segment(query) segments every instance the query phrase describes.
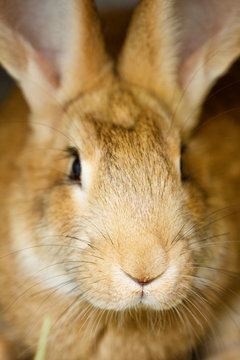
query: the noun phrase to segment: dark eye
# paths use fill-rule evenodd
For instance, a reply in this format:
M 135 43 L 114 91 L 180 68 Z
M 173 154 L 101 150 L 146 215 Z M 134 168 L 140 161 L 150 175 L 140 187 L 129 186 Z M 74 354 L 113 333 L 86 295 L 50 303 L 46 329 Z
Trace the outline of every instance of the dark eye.
M 80 181 L 81 171 L 81 166 L 80 162 L 79 157 L 76 157 L 73 162 L 72 164 L 71 175 L 70 173 L 70 178 L 75 181 Z
M 72 158 L 73 156 L 73 163 L 72 161 L 71 171 L 69 177 L 72 180 L 77 182 L 81 182 L 81 164 L 78 152 L 76 148 L 68 148 L 67 151 Z
M 181 147 L 181 153 L 180 164 L 181 180 L 182 182 L 186 182 L 189 178 L 189 174 L 187 173 L 186 168 L 184 161 L 184 157 L 185 147 L 183 144 Z

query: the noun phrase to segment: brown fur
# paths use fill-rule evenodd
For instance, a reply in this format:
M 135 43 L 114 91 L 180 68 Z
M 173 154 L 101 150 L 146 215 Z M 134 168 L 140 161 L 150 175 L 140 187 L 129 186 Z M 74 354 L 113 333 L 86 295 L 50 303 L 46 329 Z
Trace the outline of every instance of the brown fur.
M 135 14 L 119 64 L 117 74 L 113 73 L 111 62 L 105 53 L 96 16 L 89 1 L 76 1 L 74 11 L 78 31 L 79 51 L 68 60 L 69 74 L 55 73 L 55 67 L 45 59 L 51 71 L 51 78 L 32 55 L 36 49 L 22 43 L 33 66 L 25 69 L 26 74 L 13 65 L 11 52 L 5 51 L 0 60 L 20 82 L 30 107 L 31 117 L 27 122 L 28 110 L 20 94 L 16 91 L 7 100 L 0 112 L 1 140 L 1 199 L 0 282 L 1 294 L 0 301 L 2 338 L 15 345 L 16 359 L 31 356 L 35 353 L 45 315 L 50 315 L 51 323 L 46 359 L 131 360 L 174 360 L 191 358 L 193 349 L 198 348 L 204 360 L 211 355 L 220 356 L 218 360 L 239 359 L 239 314 L 233 322 L 228 308 L 233 306 L 239 309 L 239 238 L 240 125 L 238 111 L 226 113 L 220 106 L 220 115 L 213 119 L 218 110 L 217 101 L 209 101 L 204 109 L 202 122 L 189 137 L 189 132 L 196 124 L 195 114 L 201 110 L 202 94 L 197 103 L 189 101 L 189 95 L 169 73 L 174 63 L 170 50 L 160 67 L 156 65 L 172 45 L 175 23 L 170 24 L 169 17 L 173 9 L 166 1 L 143 1 Z M 69 177 L 74 159 L 65 150 L 75 146 L 79 151 L 82 167 L 82 182 L 74 182 Z M 162 39 L 163 45 L 150 42 L 160 36 L 157 21 L 151 22 L 155 7 L 162 5 L 161 21 L 167 39 Z M 183 155 L 183 175 L 180 170 L 180 154 L 183 137 L 187 146 Z M 0 50 L 6 48 L 6 30 L 0 30 Z M 225 62 L 225 70 L 236 57 L 235 42 L 231 59 Z M 133 82 L 133 59 L 137 55 L 136 75 Z M 155 55 L 156 62 L 149 74 L 147 69 Z M 147 30 L 148 37 L 139 42 L 140 35 Z M 159 76 L 163 76 L 165 70 L 167 75 L 159 86 Z M 35 81 L 28 83 L 29 70 Z M 136 283 L 136 278 L 147 285 L 143 287 Z M 147 64 L 142 64 L 139 51 L 140 44 L 142 57 Z M 52 77 L 59 76 L 59 82 L 52 82 Z M 40 79 L 41 86 L 36 86 L 36 79 Z M 240 30 L 234 28 L 237 39 Z M 206 93 L 210 85 L 200 91 Z M 78 62 L 82 67 L 79 75 Z

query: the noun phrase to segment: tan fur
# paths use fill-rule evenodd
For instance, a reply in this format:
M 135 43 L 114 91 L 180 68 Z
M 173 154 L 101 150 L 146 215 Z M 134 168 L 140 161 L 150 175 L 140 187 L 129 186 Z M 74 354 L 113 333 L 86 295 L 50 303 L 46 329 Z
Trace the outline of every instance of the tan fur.
M 239 266 L 240 132 L 239 112 L 224 113 L 225 105 L 221 99 L 221 114 L 214 119 L 217 112 L 217 102 L 207 103 L 200 126 L 189 137 L 189 132 L 197 122 L 194 115 L 201 110 L 202 94 L 193 106 L 174 76 L 167 71 L 161 85 L 155 78 L 164 75 L 165 65 L 174 66 L 174 39 L 176 19 L 171 23 L 174 1 L 143 1 L 136 12 L 119 62 L 117 74 L 111 70 L 112 64 L 105 52 L 92 1 L 69 1 L 69 11 L 73 11 L 75 28 L 71 30 L 80 43 L 76 51 L 70 49 L 69 56 L 58 74 L 54 63 L 44 53 L 40 54 L 47 67 L 33 54 L 38 51 L 28 40 L 15 34 L 11 37 L 5 19 L 0 30 L 0 60 L 19 81 L 30 107 L 29 111 L 19 92 L 15 91 L 2 106 L 0 117 L 1 182 L 0 187 L 0 235 L 0 309 L 2 338 L 15 345 L 17 358 L 31 357 L 35 353 L 44 319 L 48 314 L 52 322 L 45 359 L 58 360 L 147 360 L 154 359 L 163 360 L 190 359 L 193 348 L 199 348 L 203 359 L 237 360 L 240 337 L 238 317 L 234 323 L 228 312 L 228 307 L 239 307 Z M 13 44 L 20 41 L 25 50 L 19 54 L 21 61 L 25 55 L 32 66 L 22 70 L 12 57 L 12 48 L 6 49 L 6 40 L 9 35 Z M 74 181 L 69 178 L 74 158 L 65 151 L 70 147 L 78 149 L 82 167 L 81 181 Z M 161 43 L 150 42 L 162 33 L 156 22 L 151 22 L 156 6 L 161 8 L 159 21 L 165 30 Z M 183 157 L 183 175 L 190 177 L 185 181 L 181 180 L 180 160 L 182 139 L 188 136 Z M 224 72 L 239 53 L 233 40 L 232 56 L 224 61 Z M 147 69 L 155 55 L 157 64 L 166 52 L 169 57 L 151 69 Z M 234 25 L 232 32 L 239 39 L 239 29 Z M 133 58 L 136 54 L 136 74 L 134 74 Z M 205 94 L 209 88 L 208 82 L 201 90 Z M 139 45 L 145 64 L 141 64 Z M 35 80 L 29 82 L 29 73 Z M 239 7 L 234 3 L 237 15 Z M 146 36 L 139 40 L 144 31 Z

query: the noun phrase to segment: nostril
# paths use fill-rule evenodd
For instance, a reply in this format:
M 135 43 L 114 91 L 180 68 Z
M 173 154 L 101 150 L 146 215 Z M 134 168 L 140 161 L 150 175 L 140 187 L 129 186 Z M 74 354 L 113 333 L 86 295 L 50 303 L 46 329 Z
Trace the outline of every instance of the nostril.
M 141 286 L 144 286 L 149 284 L 160 277 L 163 274 L 159 274 L 159 275 L 149 279 L 150 278 L 141 279 L 134 277 L 133 276 L 129 274 L 124 271 L 123 271 L 128 277 Z

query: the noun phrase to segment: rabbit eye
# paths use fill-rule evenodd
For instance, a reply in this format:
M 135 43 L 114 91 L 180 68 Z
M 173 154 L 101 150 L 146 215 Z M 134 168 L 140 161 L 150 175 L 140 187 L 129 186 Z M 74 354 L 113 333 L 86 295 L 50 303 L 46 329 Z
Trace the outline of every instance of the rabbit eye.
M 81 171 L 81 166 L 80 162 L 79 157 L 76 157 L 73 162 L 72 164 L 71 175 L 70 173 L 70 178 L 75 181 L 80 181 Z
M 184 156 L 185 147 L 183 144 L 181 148 L 180 166 L 181 181 L 184 182 L 186 182 L 189 178 L 189 177 L 186 171 L 186 167 L 184 163 L 184 159 L 182 158 L 184 158 L 183 154 Z
M 79 156 L 77 149 L 73 148 L 68 148 L 67 151 L 71 157 L 74 157 L 74 159 L 72 163 L 71 170 L 69 177 L 70 179 L 74 181 L 79 182 L 81 181 L 81 164 Z

